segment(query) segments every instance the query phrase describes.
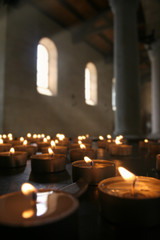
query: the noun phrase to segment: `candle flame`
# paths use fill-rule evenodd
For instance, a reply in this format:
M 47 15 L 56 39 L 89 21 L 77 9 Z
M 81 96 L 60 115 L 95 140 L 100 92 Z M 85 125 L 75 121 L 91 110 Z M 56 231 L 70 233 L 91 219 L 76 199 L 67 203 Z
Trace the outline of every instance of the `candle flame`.
M 144 142 L 147 143 L 149 142 L 148 139 L 144 139 Z
M 26 146 L 28 143 L 27 139 L 26 141 L 25 139 L 23 142 L 23 146 L 24 144 Z
M 36 139 L 37 138 L 37 134 L 33 134 L 33 138 Z
M 80 139 L 78 142 L 79 145 L 83 143 L 82 142 Z
M 31 133 L 27 133 L 27 137 L 30 138 L 31 138 Z
M 86 149 L 86 146 L 84 144 L 80 144 L 80 148 L 82 149 Z
M 111 139 L 112 138 L 110 134 L 108 134 L 107 137 L 107 139 Z
M 46 138 L 48 139 L 46 140 L 48 140 L 52 139 L 51 138 L 48 134 Z
M 44 142 L 46 143 L 47 142 L 47 138 L 44 138 L 43 141 Z
M 120 174 L 124 180 L 134 181 L 136 177 L 136 175 L 126 169 L 122 167 L 119 167 L 118 170 Z
M 9 152 L 12 154 L 16 153 L 15 152 L 15 150 L 12 146 L 12 148 L 10 148 Z
M 123 137 L 122 135 L 118 136 L 117 136 L 115 140 L 115 143 L 118 144 L 122 144 L 121 139 L 122 141 Z
M 84 159 L 85 162 L 88 163 L 92 163 L 92 161 L 89 157 L 85 156 Z
M 21 192 L 26 196 L 27 196 L 32 193 L 36 193 L 37 191 L 37 190 L 32 184 L 28 183 L 23 183 L 25 184 L 22 184 L 21 188 Z
M 52 149 L 50 148 L 48 148 L 48 153 L 51 155 L 55 154 L 54 153 Z
M 65 135 L 63 134 L 56 134 L 56 137 L 61 141 L 63 141 L 65 137 Z
M 23 142 L 24 141 L 24 137 L 20 137 L 20 141 Z
M 99 140 L 104 140 L 104 137 L 103 136 L 99 136 Z
M 55 147 L 56 145 L 55 141 L 53 140 L 51 140 L 51 144 L 50 142 L 51 147 Z

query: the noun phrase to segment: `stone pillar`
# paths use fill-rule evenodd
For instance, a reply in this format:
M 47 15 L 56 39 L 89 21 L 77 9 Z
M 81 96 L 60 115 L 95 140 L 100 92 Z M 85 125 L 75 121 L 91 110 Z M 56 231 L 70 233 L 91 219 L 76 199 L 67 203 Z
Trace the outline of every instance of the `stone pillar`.
M 6 51 L 5 53 L 6 48 L 5 45 L 6 41 L 6 37 L 7 21 L 7 7 L 5 6 L 1 6 L 0 9 L 0 17 L 1 15 L 0 22 L 0 133 L 4 132 L 3 131 L 3 123 L 4 105 L 4 92 L 5 74 L 5 59 Z
M 140 97 L 139 92 L 140 88 L 139 77 L 139 63 L 138 44 L 137 15 L 138 0 L 110 0 L 110 4 L 112 8 L 114 15 L 114 76 L 116 80 L 116 100 L 115 123 L 115 135 L 122 134 L 127 137 L 138 137 L 140 134 Z
M 151 47 L 148 51 L 151 62 L 151 90 L 152 108 L 152 136 L 155 137 L 160 137 L 160 40 L 155 41 L 157 42 L 152 43 Z

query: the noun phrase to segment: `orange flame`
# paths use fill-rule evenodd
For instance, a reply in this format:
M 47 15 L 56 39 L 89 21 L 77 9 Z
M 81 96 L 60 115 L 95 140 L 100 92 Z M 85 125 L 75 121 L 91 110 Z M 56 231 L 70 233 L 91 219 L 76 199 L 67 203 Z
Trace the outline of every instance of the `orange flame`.
M 26 141 L 25 139 L 23 142 L 23 146 L 24 144 L 26 146 L 28 143 L 27 139 Z
M 37 190 L 33 185 L 28 183 L 23 183 L 25 184 L 22 184 L 21 188 L 21 192 L 26 196 L 30 195 L 32 193 L 36 193 L 37 191 Z
M 50 143 L 51 147 L 55 147 L 56 145 L 55 141 L 53 140 L 52 139 Z
M 10 148 L 9 152 L 12 154 L 16 153 L 15 152 L 15 150 L 12 146 L 12 148 Z
M 53 150 L 49 147 L 48 149 L 48 153 L 51 155 L 53 155 L 54 154 Z
M 136 177 L 136 175 L 126 169 L 122 167 L 119 167 L 118 170 L 120 174 L 124 180 L 134 181 Z
M 80 144 L 80 148 L 82 149 L 86 149 L 86 146 L 84 144 Z
M 88 163 L 92 163 L 92 161 L 89 157 L 85 156 L 84 159 L 85 162 Z

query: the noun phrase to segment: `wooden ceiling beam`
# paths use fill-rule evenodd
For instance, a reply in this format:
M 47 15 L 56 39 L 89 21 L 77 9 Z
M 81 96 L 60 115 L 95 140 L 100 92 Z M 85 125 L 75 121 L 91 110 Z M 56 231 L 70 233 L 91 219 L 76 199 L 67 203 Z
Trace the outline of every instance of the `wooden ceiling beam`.
M 113 23 L 107 19 L 107 13 L 108 12 L 104 11 L 92 18 L 82 22 L 81 24 L 77 25 L 73 28 L 72 29 L 72 37 L 73 43 L 78 43 L 95 34 L 100 33 L 109 28 L 113 28 Z M 104 23 L 100 24 L 98 23 L 102 18 L 103 22 Z

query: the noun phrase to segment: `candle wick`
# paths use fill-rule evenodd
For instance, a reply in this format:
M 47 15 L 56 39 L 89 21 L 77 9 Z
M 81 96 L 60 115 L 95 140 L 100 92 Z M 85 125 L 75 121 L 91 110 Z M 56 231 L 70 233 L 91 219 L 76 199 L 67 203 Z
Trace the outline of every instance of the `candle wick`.
M 94 162 L 92 160 L 91 162 L 91 166 L 94 166 Z
M 138 178 L 136 175 L 135 177 L 132 184 L 132 195 L 135 196 L 135 185 Z

